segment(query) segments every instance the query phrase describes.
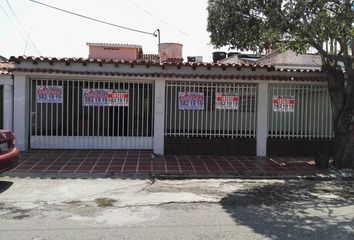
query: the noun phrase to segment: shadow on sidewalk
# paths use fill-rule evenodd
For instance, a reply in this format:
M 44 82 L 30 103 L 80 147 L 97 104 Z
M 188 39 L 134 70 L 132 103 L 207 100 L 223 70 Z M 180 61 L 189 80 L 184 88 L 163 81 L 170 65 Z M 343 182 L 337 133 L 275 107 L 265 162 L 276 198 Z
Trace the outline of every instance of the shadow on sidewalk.
M 248 186 L 247 190 L 235 192 L 224 197 L 221 201 L 222 206 L 227 213 L 233 218 L 236 223 L 250 228 L 255 232 L 269 238 L 279 240 L 288 239 L 292 240 L 303 239 L 354 239 L 354 182 L 331 182 L 295 181 L 286 181 L 283 183 L 258 185 Z M 352 213 L 342 210 L 338 208 L 348 207 Z

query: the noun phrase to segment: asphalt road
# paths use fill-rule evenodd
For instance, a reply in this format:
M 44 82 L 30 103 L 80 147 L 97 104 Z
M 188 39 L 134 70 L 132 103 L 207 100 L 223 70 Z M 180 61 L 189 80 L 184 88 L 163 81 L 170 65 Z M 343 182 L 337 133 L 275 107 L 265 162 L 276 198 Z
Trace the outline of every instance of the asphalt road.
M 0 240 L 9 240 L 80 239 L 84 240 L 95 239 L 204 239 L 314 239 L 354 239 L 354 182 L 323 182 L 299 180 L 205 180 L 152 181 L 148 179 L 139 180 L 129 179 L 53 179 L 9 178 L 0 178 Z

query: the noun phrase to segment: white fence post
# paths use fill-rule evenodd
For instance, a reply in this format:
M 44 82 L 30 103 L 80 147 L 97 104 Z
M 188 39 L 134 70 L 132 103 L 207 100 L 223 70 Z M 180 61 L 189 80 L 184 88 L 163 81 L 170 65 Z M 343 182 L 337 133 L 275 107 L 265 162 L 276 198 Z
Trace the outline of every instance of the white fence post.
M 268 117 L 267 118 L 268 106 L 268 84 L 266 83 L 261 83 L 258 85 L 257 104 L 257 123 L 256 138 L 257 144 L 256 142 L 257 150 L 257 156 L 261 157 L 266 156 L 267 152 L 267 143 L 268 125 L 267 121 Z
M 16 141 L 18 148 L 22 151 L 28 150 L 29 127 L 29 88 L 29 84 L 28 79 L 24 76 L 15 75 L 14 78 L 14 132 L 16 137 Z
M 5 84 L 3 87 L 3 111 L 3 127 L 4 129 L 13 130 L 13 86 L 9 84 Z
M 165 81 L 163 80 L 156 80 L 155 83 L 155 94 L 154 98 L 155 102 L 154 121 L 154 142 L 153 150 L 155 154 L 159 155 L 163 155 L 164 153 L 164 125 L 165 117 L 164 119 L 165 111 Z

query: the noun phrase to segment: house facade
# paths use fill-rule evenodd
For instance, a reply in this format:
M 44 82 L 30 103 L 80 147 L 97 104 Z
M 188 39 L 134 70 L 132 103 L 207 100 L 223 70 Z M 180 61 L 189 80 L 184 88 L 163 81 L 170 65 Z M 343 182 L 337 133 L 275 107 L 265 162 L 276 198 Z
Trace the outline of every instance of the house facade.
M 72 58 L 20 57 L 10 57 L 11 67 L 1 74 L 1 84 L 4 90 L 3 105 L 7 110 L 3 111 L 4 127 L 14 129 L 17 139 L 17 144 L 21 150 L 36 149 L 151 149 L 156 154 L 228 154 L 264 156 L 271 155 L 312 155 L 316 149 L 328 145 L 333 137 L 330 101 L 327 89 L 327 76 L 316 70 L 278 70 L 271 66 L 262 65 L 186 63 L 161 63 L 156 61 L 139 59 L 134 61 Z

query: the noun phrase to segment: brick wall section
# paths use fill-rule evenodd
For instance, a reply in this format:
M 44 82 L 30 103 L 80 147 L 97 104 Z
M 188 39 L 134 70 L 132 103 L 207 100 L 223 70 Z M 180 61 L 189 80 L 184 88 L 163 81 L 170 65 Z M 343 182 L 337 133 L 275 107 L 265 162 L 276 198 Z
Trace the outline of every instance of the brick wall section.
M 333 140 L 323 139 L 316 139 L 312 140 L 304 139 L 276 139 L 268 138 L 267 143 L 267 156 L 275 156 L 294 157 L 315 156 L 318 149 L 329 148 Z
M 256 156 L 256 138 L 233 138 L 235 139 L 227 138 L 210 138 L 192 137 L 188 138 L 184 137 L 165 137 L 165 155 L 173 154 L 177 154 L 200 155 L 233 155 Z

